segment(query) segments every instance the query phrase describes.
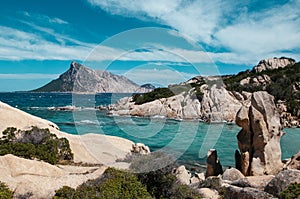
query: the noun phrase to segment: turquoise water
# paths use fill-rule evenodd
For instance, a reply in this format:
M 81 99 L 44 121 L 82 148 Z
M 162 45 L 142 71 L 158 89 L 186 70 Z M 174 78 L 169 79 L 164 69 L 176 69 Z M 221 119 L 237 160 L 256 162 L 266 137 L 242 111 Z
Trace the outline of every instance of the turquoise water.
M 32 114 L 54 122 L 59 126 L 62 131 L 73 134 L 98 133 L 122 137 L 137 142 L 145 143 L 153 151 L 161 150 L 174 156 L 180 162 L 192 167 L 201 164 L 205 164 L 205 156 L 208 149 L 213 148 L 217 149 L 221 163 L 225 166 L 234 166 L 234 153 L 237 148 L 237 143 L 236 136 L 240 129 L 237 125 L 214 124 L 208 124 L 195 121 L 183 121 L 161 118 L 147 118 L 107 116 L 105 111 L 95 110 L 93 106 L 106 105 L 114 102 L 120 98 L 129 94 L 100 94 L 95 96 L 91 95 L 77 95 L 77 107 L 82 107 L 73 112 L 69 111 L 56 111 L 47 109 L 50 107 L 58 107 L 72 105 L 72 95 L 59 93 L 0 93 L 0 100 L 13 106 Z M 286 133 L 281 140 L 282 152 L 283 158 L 287 158 L 299 151 L 300 129 L 283 129 Z

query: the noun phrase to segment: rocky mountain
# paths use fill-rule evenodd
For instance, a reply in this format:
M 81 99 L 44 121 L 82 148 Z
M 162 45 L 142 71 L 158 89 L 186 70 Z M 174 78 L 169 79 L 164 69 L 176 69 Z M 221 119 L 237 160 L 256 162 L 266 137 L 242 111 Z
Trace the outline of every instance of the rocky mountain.
M 158 115 L 171 118 L 186 119 L 198 119 L 210 122 L 220 122 L 222 121 L 233 122 L 238 111 L 243 105 L 250 106 L 250 100 L 253 92 L 260 91 L 266 91 L 275 97 L 274 99 L 277 106 L 280 104 L 282 111 L 280 111 L 282 122 L 286 126 L 292 125 L 299 126 L 300 110 L 300 63 L 295 63 L 295 59 L 283 58 L 274 58 L 261 61 L 251 70 L 244 71 L 236 75 L 232 75 L 208 77 L 197 76 L 185 82 L 175 85 L 171 85 L 167 88 L 155 88 L 152 92 L 143 94 L 136 94 L 130 98 L 122 99 L 116 104 L 110 107 L 109 114 L 144 116 L 153 116 Z
M 123 76 L 115 75 L 109 72 L 102 70 L 93 70 L 86 67 L 76 62 L 72 62 L 69 69 L 58 78 L 32 92 L 65 92 L 88 93 L 139 93 L 148 92 L 152 90 L 146 87 L 141 87 L 133 82 L 127 78 Z

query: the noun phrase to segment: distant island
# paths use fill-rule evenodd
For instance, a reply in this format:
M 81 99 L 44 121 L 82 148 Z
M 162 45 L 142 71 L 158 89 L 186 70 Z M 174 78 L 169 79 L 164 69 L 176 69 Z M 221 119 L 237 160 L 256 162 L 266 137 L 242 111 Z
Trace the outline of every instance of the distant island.
M 58 79 L 56 79 L 45 85 L 30 92 L 63 92 L 86 93 L 142 93 L 151 91 L 154 87 L 150 84 L 147 84 L 140 86 L 135 83 L 124 76 L 116 75 L 104 70 L 93 70 L 78 63 L 72 62 L 69 69 L 64 73 L 60 75 Z

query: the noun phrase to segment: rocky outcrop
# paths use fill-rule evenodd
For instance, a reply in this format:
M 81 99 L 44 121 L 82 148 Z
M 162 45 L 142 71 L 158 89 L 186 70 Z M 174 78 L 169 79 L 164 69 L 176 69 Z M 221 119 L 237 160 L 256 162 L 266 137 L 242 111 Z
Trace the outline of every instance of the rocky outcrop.
M 140 155 L 150 154 L 150 150 L 149 147 L 144 145 L 145 144 L 140 143 L 136 143 L 132 145 L 131 153 L 132 152 L 133 153 L 142 154 Z
M 210 176 L 217 176 L 224 173 L 223 172 L 222 166 L 218 158 L 217 151 L 214 149 L 210 149 L 208 152 L 207 156 L 206 165 L 206 172 L 205 177 L 208 178 Z
M 245 100 L 244 96 L 240 95 L 242 99 L 239 101 L 236 96 L 232 93 L 228 91 L 222 86 L 218 86 L 215 84 L 210 87 L 206 84 L 201 86 L 201 91 L 203 94 L 202 100 L 200 102 L 195 95 L 195 89 L 192 89 L 187 92 L 183 92 L 180 94 L 167 98 L 163 98 L 139 105 L 137 105 L 132 102 L 132 98 L 124 98 L 120 100 L 115 104 L 109 107 L 108 114 L 117 115 L 127 115 L 149 117 L 157 116 L 161 116 L 169 118 L 184 119 L 198 119 L 209 122 L 221 122 L 225 121 L 230 122 L 234 121 L 237 112 L 244 102 L 245 103 L 250 100 L 247 97 Z
M 289 160 L 285 166 L 285 168 L 290 169 L 295 169 L 300 170 L 300 150 L 298 153 L 293 156 L 290 160 L 290 162 Z
M 129 164 L 125 162 L 115 162 L 118 160 L 124 159 L 134 151 L 144 154 L 150 152 L 149 148 L 142 144 L 135 144 L 128 140 L 122 138 L 111 136 L 96 134 L 74 135 L 68 134 L 60 131 L 58 127 L 54 123 L 31 115 L 8 105 L 4 103 L 0 102 L 0 137 L 2 137 L 2 131 L 9 127 L 14 127 L 18 129 L 25 130 L 31 129 L 33 125 L 43 129 L 47 128 L 52 133 L 58 136 L 59 138 L 64 137 L 69 139 L 70 147 L 74 155 L 74 166 L 70 165 L 52 165 L 41 161 L 24 159 L 11 155 L 0 156 L 0 181 L 5 183 L 14 191 L 15 196 L 22 195 L 32 195 L 32 198 L 50 198 L 54 195 L 54 191 L 64 186 L 69 186 L 74 188 L 90 179 L 94 179 L 102 175 L 102 174 L 108 166 L 124 169 L 129 169 Z M 90 167 L 80 166 L 86 164 Z
M 133 142 L 126 139 L 117 137 L 98 134 L 94 134 L 74 135 L 66 133 L 60 131 L 56 124 L 32 115 L 12 107 L 4 103 L 0 102 L 0 135 L 2 138 L 2 131 L 9 127 L 14 127 L 21 130 L 27 130 L 32 128 L 32 125 L 43 129 L 48 128 L 50 132 L 58 136 L 58 138 L 64 137 L 68 139 L 70 144 L 71 149 L 74 154 L 74 161 L 79 162 L 95 164 L 100 164 L 111 165 L 115 163 L 117 159 L 124 159 L 127 155 L 131 153 Z
M 235 186 L 242 187 L 249 187 L 261 190 L 265 190 L 264 189 L 269 182 L 274 178 L 274 175 L 265 175 L 263 176 L 248 176 L 231 182 L 230 184 Z
M 197 190 L 197 191 L 202 198 L 209 199 L 217 199 L 221 198 L 221 197 L 217 191 L 213 189 L 205 188 L 201 188 Z
M 72 62 L 69 69 L 66 72 L 59 76 L 59 78 L 54 80 L 40 88 L 32 91 L 35 92 L 63 92 L 86 93 L 137 93 L 148 92 L 152 90 L 152 88 L 146 87 L 141 87 L 136 84 L 127 78 L 123 76 L 115 75 L 109 72 L 102 70 L 93 70 L 75 62 Z
M 179 166 L 176 170 L 175 168 L 173 171 L 173 173 L 176 177 L 179 183 L 187 185 L 191 184 L 191 177 L 192 177 L 191 173 L 187 170 L 186 169 L 184 165 Z
M 75 188 L 89 179 L 95 179 L 102 175 L 107 167 L 103 166 L 96 165 L 90 167 L 61 165 L 57 166 L 53 165 L 43 162 L 35 160 L 29 160 L 11 155 L 6 155 L 4 156 L 0 156 L 0 181 L 4 182 L 8 185 L 10 189 L 14 191 L 14 195 L 17 199 L 19 195 L 31 195 L 30 199 L 31 198 L 35 199 L 44 198 L 51 198 L 55 193 L 55 191 L 63 186 L 69 186 Z
M 280 68 L 283 68 L 289 65 L 291 65 L 295 64 L 295 60 L 294 59 L 282 57 L 283 58 L 276 58 L 276 57 L 274 58 L 266 59 L 259 62 L 259 64 L 252 69 L 257 73 L 260 72 L 267 70 L 272 70 Z
M 271 78 L 268 75 L 264 74 L 265 75 L 261 75 L 252 77 L 248 77 L 244 79 L 243 78 L 240 82 L 240 85 L 243 86 L 251 84 L 251 86 L 253 86 L 257 87 L 261 86 L 263 90 L 265 90 L 267 85 L 271 82 Z
M 265 92 L 262 91 L 253 93 L 250 107 L 242 107 L 237 114 L 236 119 L 236 123 L 242 128 L 237 137 L 240 154 L 236 156 L 237 162 L 240 162 L 239 168 L 245 176 L 254 175 L 276 174 L 282 169 L 280 141 L 282 135 L 283 135 L 278 112 L 274 103 L 274 97 Z
M 273 180 L 271 180 L 265 188 L 265 191 L 277 197 L 279 197 L 280 192 L 281 192 L 287 188 L 291 183 L 300 183 L 300 171 L 298 170 L 284 170 L 277 174 Z
M 226 190 L 224 195 L 224 199 L 241 199 L 239 198 L 248 199 L 268 199 L 275 198 L 273 199 L 277 198 L 273 196 L 272 195 L 260 190 L 248 187 L 243 188 L 235 186 L 229 185 L 231 186 L 226 187 Z
M 281 123 L 283 126 L 288 128 L 292 127 L 296 127 L 300 128 L 300 110 L 297 112 L 299 112 L 298 114 L 294 116 L 290 113 L 288 112 L 286 102 L 284 101 L 278 100 L 276 104 L 280 115 Z
M 238 170 L 234 168 L 229 168 L 231 169 L 226 169 L 223 174 L 222 177 L 223 180 L 227 180 L 232 181 L 238 180 L 244 178 L 244 175 Z

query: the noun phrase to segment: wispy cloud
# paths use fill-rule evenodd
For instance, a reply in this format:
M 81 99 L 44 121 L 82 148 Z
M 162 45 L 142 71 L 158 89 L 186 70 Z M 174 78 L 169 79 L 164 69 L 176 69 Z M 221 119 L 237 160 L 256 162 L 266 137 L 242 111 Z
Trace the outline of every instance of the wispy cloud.
M 201 0 L 188 1 L 182 0 L 177 0 L 171 1 L 167 0 L 163 0 L 158 3 L 154 0 L 144 1 L 137 1 L 125 0 L 121 1 L 113 0 L 87 0 L 91 5 L 100 7 L 109 13 L 138 18 L 144 20 L 153 20 L 176 29 L 180 32 L 189 36 L 203 44 L 209 46 L 209 49 L 215 49 L 214 52 L 207 52 L 217 61 L 221 61 L 227 63 L 232 63 L 247 64 L 252 61 L 256 62 L 260 59 L 276 56 L 285 56 L 290 55 L 294 57 L 299 55 L 300 33 L 300 14 L 298 10 L 300 6 L 300 0 L 291 0 L 283 4 L 268 3 L 269 6 L 263 9 L 249 1 L 241 2 L 230 0 L 225 1 L 219 0 L 213 0 L 209 1 Z M 255 9 L 249 10 L 251 6 L 257 6 Z M 286 51 L 291 51 L 287 55 Z
M 35 13 L 31 13 L 23 11 L 23 12 L 20 13 L 24 15 L 23 16 L 33 19 L 38 20 L 44 22 L 52 23 L 57 24 L 64 24 L 62 25 L 70 24 L 68 22 L 60 18 L 56 17 L 50 17 L 46 15 L 37 14 Z
M 0 74 L 0 79 L 54 79 L 60 76 L 58 75 L 60 74 L 46 74 L 30 73 L 26 73 L 24 74 Z
M 16 29 L 4 26 L 0 26 L 0 60 L 22 60 L 26 59 L 41 60 L 71 60 L 75 59 L 82 60 L 89 54 L 92 49 L 91 44 L 83 45 L 62 45 L 56 42 L 52 42 L 47 40 L 41 35 L 23 31 Z

